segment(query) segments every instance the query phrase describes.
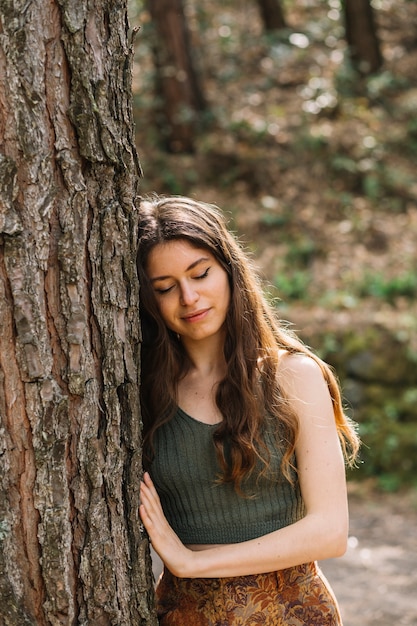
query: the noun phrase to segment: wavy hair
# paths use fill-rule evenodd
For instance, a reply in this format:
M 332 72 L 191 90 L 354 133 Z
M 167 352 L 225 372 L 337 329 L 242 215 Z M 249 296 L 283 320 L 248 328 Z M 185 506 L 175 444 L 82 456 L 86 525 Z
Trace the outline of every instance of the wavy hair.
M 141 200 L 137 263 L 141 289 L 140 306 L 143 338 L 141 400 L 144 429 L 145 464 L 152 461 L 154 435 L 158 428 L 172 417 L 177 407 L 177 385 L 190 369 L 190 361 L 175 333 L 168 329 L 160 316 L 154 292 L 146 273 L 149 253 L 158 244 L 174 240 L 184 240 L 197 247 L 209 250 L 227 272 L 231 291 L 231 300 L 225 323 L 226 333 L 224 352 L 227 368 L 225 377 L 218 385 L 215 399 L 223 419 L 214 433 L 214 441 L 221 470 L 220 482 L 232 482 L 240 493 L 242 482 L 261 462 L 264 472 L 269 468 L 269 453 L 263 436 L 267 415 L 274 419 L 277 445 L 283 446 L 282 470 L 287 480 L 293 481 L 294 454 L 299 428 L 298 419 L 279 384 L 277 373 L 280 348 L 287 352 L 307 355 L 318 363 L 328 386 L 333 404 L 336 425 L 346 461 L 352 465 L 360 444 L 352 423 L 343 411 L 339 385 L 330 367 L 309 350 L 277 317 L 265 298 L 261 283 L 247 255 L 227 227 L 224 217 L 217 207 L 185 197 L 169 197 L 151 196 Z

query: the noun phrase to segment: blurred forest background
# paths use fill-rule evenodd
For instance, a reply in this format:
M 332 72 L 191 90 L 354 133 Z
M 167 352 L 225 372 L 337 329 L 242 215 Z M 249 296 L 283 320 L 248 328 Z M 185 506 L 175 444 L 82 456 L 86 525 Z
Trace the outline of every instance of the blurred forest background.
M 364 444 L 360 468 L 353 475 L 389 492 L 417 482 L 417 2 L 405 0 L 286 0 L 267 2 L 252 0 L 161 0 L 157 1 L 130 0 L 131 25 L 139 29 L 135 39 L 134 96 L 137 142 L 143 169 L 142 193 L 185 194 L 219 205 L 227 214 L 231 227 L 250 251 L 282 318 L 289 321 L 298 334 L 338 371 L 349 414 L 358 422 Z M 268 25 L 265 15 L 267 5 L 280 9 L 279 21 Z
M 417 92 L 417 4 L 416 0 L 185 0 L 130 0 L 131 24 L 140 29 L 135 39 L 134 92 L 137 144 L 144 173 L 142 193 L 186 194 L 221 206 L 265 279 L 265 287 L 281 318 L 288 321 L 301 337 L 338 370 L 348 412 L 358 423 L 363 441 L 362 462 L 349 476 L 350 526 L 349 546 L 345 557 L 321 563 L 339 599 L 345 626 L 417 625 L 415 553 L 417 549 Z M 162 565 L 154 559 L 155 575 Z

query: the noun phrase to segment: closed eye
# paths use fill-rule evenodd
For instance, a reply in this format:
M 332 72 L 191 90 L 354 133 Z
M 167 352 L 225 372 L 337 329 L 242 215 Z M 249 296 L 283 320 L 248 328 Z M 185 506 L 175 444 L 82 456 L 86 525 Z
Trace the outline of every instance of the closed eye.
M 163 294 L 169 293 L 174 287 L 174 285 L 171 286 L 166 288 L 155 289 L 156 293 Z
M 167 294 L 173 290 L 175 286 L 175 284 L 165 288 L 159 288 L 155 289 L 155 292 L 161 295 Z M 193 280 L 201 280 L 207 277 L 211 268 L 210 265 L 203 273 L 197 276 L 192 277 Z
M 194 277 L 195 280 L 199 280 L 203 279 L 208 276 L 209 270 L 212 268 L 208 267 L 202 274 Z

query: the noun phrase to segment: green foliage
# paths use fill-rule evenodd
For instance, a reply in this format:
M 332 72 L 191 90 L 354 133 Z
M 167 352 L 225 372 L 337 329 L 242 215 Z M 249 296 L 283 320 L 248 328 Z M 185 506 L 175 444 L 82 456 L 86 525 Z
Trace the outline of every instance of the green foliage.
M 268 229 L 281 228 L 287 226 L 291 219 L 291 215 L 287 212 L 281 213 L 276 213 L 265 212 L 261 216 L 259 220 L 259 224 L 264 227 Z
M 400 486 L 417 484 L 417 429 L 415 424 L 417 395 L 417 371 L 410 346 L 416 333 L 416 321 L 410 320 L 410 325 L 399 330 L 389 331 L 372 325 L 359 329 L 341 327 L 330 331 L 324 329 L 313 337 L 303 337 L 309 344 L 321 346 L 320 356 L 335 367 L 340 379 L 345 402 L 349 408 L 347 413 L 359 424 L 359 433 L 363 442 L 360 467 L 352 474 L 355 479 L 375 477 L 382 489 L 395 490 Z
M 378 72 L 366 77 L 362 76 L 354 67 L 349 58 L 345 57 L 344 61 L 339 67 L 335 75 L 335 85 L 337 93 L 344 98 L 349 98 L 361 96 L 369 98 L 370 102 L 382 102 L 386 103 L 386 97 L 396 93 L 400 90 L 405 89 L 409 86 L 409 81 L 404 77 L 393 73 L 387 70 Z
M 401 89 L 408 87 L 408 80 L 389 71 L 382 71 L 369 77 L 366 82 L 366 92 L 371 100 L 377 100 L 388 94 L 396 93 Z
M 358 173 L 358 166 L 357 161 L 350 157 L 344 154 L 336 154 L 331 160 L 331 164 L 334 170 L 340 172 L 348 172 L 354 174 Z
M 311 130 L 308 124 L 304 125 L 296 135 L 293 146 L 297 153 L 302 154 L 308 153 L 312 156 L 324 155 L 326 157 L 328 149 L 329 143 L 328 139 L 322 135 L 312 134 Z
M 229 131 L 233 133 L 235 137 L 246 141 L 250 141 L 256 144 L 263 144 L 267 135 L 267 126 L 265 122 L 259 124 L 251 123 L 249 120 L 244 119 L 230 122 L 229 127 Z
M 308 302 L 310 299 L 310 285 L 312 281 L 309 268 L 311 264 L 318 252 L 317 243 L 310 237 L 303 235 L 298 235 L 288 239 L 286 252 L 284 256 L 281 270 L 275 274 L 273 284 L 276 289 L 278 295 L 284 302 L 295 301 L 303 301 Z M 274 227 L 287 225 L 292 217 L 289 212 L 282 212 L 284 213 L 273 215 L 268 214 L 268 219 L 270 226 Z
M 381 487 L 388 490 L 396 490 L 399 486 L 410 485 L 417 486 L 416 462 L 417 456 L 417 431 L 414 424 L 403 424 L 388 414 L 384 408 L 376 414 L 370 414 L 366 422 L 360 424 L 359 432 L 364 444 L 361 457 L 363 461 L 360 468 L 360 473 L 365 477 L 376 476 Z
M 306 267 L 311 263 L 318 251 L 317 242 L 311 238 L 306 236 L 301 236 L 294 240 L 293 240 L 289 246 L 286 256 L 286 261 L 288 266 Z
M 359 297 L 372 297 L 392 303 L 399 297 L 412 298 L 417 298 L 417 274 L 414 270 L 410 270 L 401 274 L 392 277 L 388 277 L 381 273 L 371 272 L 367 272 L 357 286 L 357 290 Z
M 363 191 L 366 196 L 373 200 L 378 200 L 383 194 L 383 186 L 381 177 L 375 172 L 371 172 L 373 173 L 365 174 L 362 180 Z
M 292 271 L 284 272 L 277 274 L 274 279 L 274 285 L 277 291 L 278 297 L 287 302 L 299 300 L 308 301 L 308 294 L 309 284 L 311 280 L 310 277 L 309 272 L 301 270 L 294 270 Z
M 407 121 L 406 128 L 406 135 L 408 138 L 406 145 L 406 148 L 410 154 L 411 157 L 417 157 L 417 117 L 413 117 Z

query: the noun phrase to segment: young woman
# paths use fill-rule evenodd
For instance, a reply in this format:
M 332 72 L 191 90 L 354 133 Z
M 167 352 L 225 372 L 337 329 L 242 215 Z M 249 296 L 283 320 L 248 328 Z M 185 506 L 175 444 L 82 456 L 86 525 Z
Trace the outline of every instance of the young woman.
M 333 626 L 342 624 L 335 597 L 315 561 L 344 554 L 349 529 L 344 462 L 353 463 L 360 443 L 353 427 L 342 411 L 339 387 L 330 369 L 278 321 L 264 297 L 249 260 L 228 229 L 218 208 L 183 197 L 152 198 L 142 201 L 138 254 L 143 330 L 143 365 L 142 398 L 147 469 L 142 482 L 140 515 L 154 548 L 166 566 L 155 592 L 161 626 L 255 626 Z

